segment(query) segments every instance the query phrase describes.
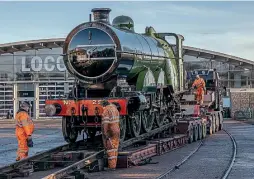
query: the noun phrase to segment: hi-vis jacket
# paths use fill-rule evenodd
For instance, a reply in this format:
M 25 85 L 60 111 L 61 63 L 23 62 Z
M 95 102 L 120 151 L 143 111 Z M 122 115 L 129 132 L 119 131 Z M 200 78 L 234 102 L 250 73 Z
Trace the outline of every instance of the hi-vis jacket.
M 21 133 L 26 135 L 27 136 L 31 136 L 34 131 L 34 124 L 32 120 L 26 111 L 20 110 L 16 115 L 15 119 L 16 125 L 16 135 L 22 134 Z

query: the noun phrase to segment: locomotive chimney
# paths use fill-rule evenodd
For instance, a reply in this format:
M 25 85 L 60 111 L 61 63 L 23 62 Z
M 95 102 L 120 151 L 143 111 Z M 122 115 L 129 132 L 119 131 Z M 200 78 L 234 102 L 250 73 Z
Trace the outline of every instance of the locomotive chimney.
M 109 18 L 109 14 L 111 10 L 110 8 L 95 8 L 93 9 L 92 10 L 95 23 L 96 22 L 102 22 L 108 24 L 110 24 Z

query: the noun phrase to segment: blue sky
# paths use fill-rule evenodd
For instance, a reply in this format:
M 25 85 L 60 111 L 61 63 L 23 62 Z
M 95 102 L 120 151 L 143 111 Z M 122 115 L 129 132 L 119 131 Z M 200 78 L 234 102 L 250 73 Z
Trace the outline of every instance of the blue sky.
M 54 38 L 65 37 L 74 27 L 83 22 L 88 21 L 89 14 L 92 8 L 99 7 L 110 7 L 112 10 L 110 16 L 111 22 L 117 15 L 128 15 L 134 20 L 136 32 L 143 33 L 146 26 L 153 26 L 157 32 L 173 32 L 182 34 L 185 38 L 184 45 L 192 46 L 221 52 L 249 59 L 254 61 L 254 2 L 164 2 L 146 2 L 141 2 L 0 2 L 0 44 L 18 41 L 47 38 Z

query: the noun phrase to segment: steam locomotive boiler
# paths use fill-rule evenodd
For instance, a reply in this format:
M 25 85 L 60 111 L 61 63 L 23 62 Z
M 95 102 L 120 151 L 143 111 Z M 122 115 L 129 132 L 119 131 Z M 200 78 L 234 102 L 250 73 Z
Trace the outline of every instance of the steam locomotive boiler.
M 142 133 L 148 133 L 155 128 L 161 127 L 166 123 L 171 123 L 173 114 L 179 111 L 179 105 L 175 95 L 182 91 L 184 86 L 183 73 L 182 44 L 183 36 L 171 33 L 156 33 L 153 27 L 147 27 L 144 34 L 135 33 L 133 20 L 127 16 L 117 16 L 110 25 L 109 14 L 111 10 L 107 8 L 96 8 L 92 10 L 93 14 L 94 20 L 88 22 L 80 24 L 71 31 L 66 38 L 63 49 L 64 62 L 68 70 L 76 79 L 73 88 L 68 97 L 59 99 L 50 99 L 46 100 L 45 112 L 49 116 L 62 116 L 62 129 L 64 138 L 68 143 L 72 143 L 76 141 L 78 135 L 83 131 L 87 133 L 89 137 L 93 138 L 97 131 L 101 130 L 100 124 L 103 107 L 99 104 L 100 100 L 105 99 L 117 105 L 120 115 L 121 137 L 121 142 L 127 138 L 137 137 Z M 175 50 L 166 40 L 166 36 L 172 36 L 176 38 L 176 43 Z

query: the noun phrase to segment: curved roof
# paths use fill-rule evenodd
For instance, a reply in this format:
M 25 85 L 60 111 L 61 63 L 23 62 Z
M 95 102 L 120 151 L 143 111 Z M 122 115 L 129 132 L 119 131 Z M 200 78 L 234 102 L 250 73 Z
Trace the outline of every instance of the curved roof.
M 254 61 L 249 60 L 238 57 L 209 50 L 202 49 L 188 46 L 183 46 L 183 51 L 184 55 L 186 55 L 208 59 L 224 62 L 233 64 L 240 67 L 245 68 L 251 69 L 254 68 Z M 41 39 L 37 40 L 23 41 L 11 43 L 0 44 L 0 55 L 2 54 L 9 53 L 13 53 L 19 51 L 24 51 L 33 49 L 37 49 L 50 48 L 50 49 L 59 47 L 63 47 L 63 45 L 65 38 L 53 38 L 49 39 Z
M 212 60 L 219 61 L 232 64 L 240 67 L 245 68 L 252 69 L 254 66 L 254 61 L 249 60 L 231 55 L 226 54 L 209 50 L 202 49 L 188 46 L 184 46 L 184 55 L 194 56 L 198 58 L 198 57 Z

